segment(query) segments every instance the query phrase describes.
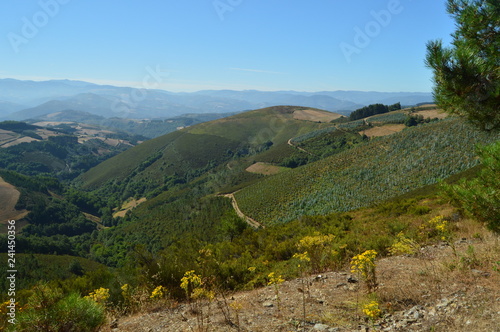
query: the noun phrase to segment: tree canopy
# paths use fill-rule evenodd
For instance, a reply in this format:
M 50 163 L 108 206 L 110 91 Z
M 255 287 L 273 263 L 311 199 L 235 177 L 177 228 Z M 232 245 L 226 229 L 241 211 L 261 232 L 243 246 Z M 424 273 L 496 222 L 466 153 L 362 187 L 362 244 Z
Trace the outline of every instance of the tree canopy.
M 456 22 L 456 30 L 452 35 L 453 39 L 451 47 L 444 47 L 441 40 L 427 42 L 427 48 L 426 65 L 433 69 L 435 82 L 434 93 L 435 99 L 439 106 L 448 112 L 465 116 L 472 122 L 485 130 L 500 129 L 500 2 L 496 0 L 448 0 L 447 9 Z

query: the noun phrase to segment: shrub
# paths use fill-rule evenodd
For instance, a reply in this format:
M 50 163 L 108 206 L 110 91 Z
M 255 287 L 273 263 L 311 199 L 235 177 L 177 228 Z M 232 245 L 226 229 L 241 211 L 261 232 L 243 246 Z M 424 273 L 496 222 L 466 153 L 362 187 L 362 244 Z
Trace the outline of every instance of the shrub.
M 366 282 L 367 288 L 370 293 L 374 291 L 377 287 L 375 267 L 375 259 L 378 253 L 374 250 L 368 250 L 363 253 L 355 256 L 351 259 L 351 272 L 357 274 L 363 278 Z
M 65 296 L 63 295 L 61 290 L 57 288 L 51 288 L 45 285 L 41 285 L 33 288 L 33 294 L 29 299 L 25 310 L 18 313 L 17 318 L 17 324 L 11 327 L 11 331 L 73 331 L 77 332 L 94 331 L 105 322 L 105 316 L 104 307 L 95 302 L 90 299 L 84 298 L 75 293 Z

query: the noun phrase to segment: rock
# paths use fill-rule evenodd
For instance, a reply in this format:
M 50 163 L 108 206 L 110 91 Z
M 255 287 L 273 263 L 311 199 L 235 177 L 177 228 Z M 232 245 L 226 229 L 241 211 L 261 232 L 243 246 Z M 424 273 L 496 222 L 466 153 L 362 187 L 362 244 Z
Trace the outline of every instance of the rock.
M 417 320 L 423 317 L 423 312 L 425 312 L 425 308 L 424 307 L 420 305 L 417 305 L 413 307 L 406 312 L 405 316 L 409 319 Z
M 485 277 L 489 277 L 491 273 L 483 271 L 475 269 L 472 269 L 471 271 L 473 274 Z
M 267 301 L 263 303 L 263 307 L 273 307 L 274 305 L 272 302 L 268 301 Z
M 347 278 L 347 282 L 350 283 L 358 283 L 358 280 L 353 277 L 354 276 L 350 276 Z
M 326 281 L 324 280 L 327 279 L 327 277 L 323 275 L 318 275 L 312 279 L 316 282 L 322 281 Z
M 442 299 L 440 303 L 436 305 L 436 308 L 444 308 L 446 307 L 454 301 L 452 300 L 450 300 L 446 298 L 445 298 L 443 299 Z
M 329 331 L 330 327 L 330 326 L 323 324 L 322 324 L 319 323 L 314 325 L 313 329 L 317 331 Z

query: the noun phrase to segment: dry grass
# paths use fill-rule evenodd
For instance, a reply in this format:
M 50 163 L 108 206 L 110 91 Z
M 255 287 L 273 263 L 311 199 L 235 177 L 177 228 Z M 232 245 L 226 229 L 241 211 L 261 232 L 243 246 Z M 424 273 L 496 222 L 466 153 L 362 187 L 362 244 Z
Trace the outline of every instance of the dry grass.
M 412 114 L 417 115 L 421 115 L 425 118 L 426 118 L 435 119 L 433 118 L 443 119 L 449 116 L 448 113 L 446 113 L 439 109 L 435 109 L 433 110 L 427 110 L 417 111 Z
M 314 325 L 318 323 L 325 324 L 340 331 L 358 331 L 362 325 L 367 328 L 371 325 L 362 314 L 362 306 L 374 298 L 378 300 L 383 311 L 383 318 L 377 321 L 377 330 L 390 331 L 500 331 L 500 236 L 491 233 L 472 220 L 465 219 L 454 223 L 455 234 L 451 245 L 443 242 L 424 246 L 416 255 L 387 257 L 377 260 L 377 275 L 379 287 L 374 295 L 367 295 L 363 282 L 356 284 L 348 283 L 349 271 L 326 272 L 320 276 L 306 276 L 309 287 L 305 294 L 306 322 L 303 324 L 303 298 L 298 289 L 303 287 L 301 279 L 287 281 L 280 285 L 279 294 L 281 305 L 278 313 L 276 296 L 272 286 L 245 292 L 238 292 L 226 297 L 226 302 L 219 296 L 220 306 L 205 304 L 204 313 L 210 313 L 210 322 L 205 331 L 314 331 Z M 187 303 L 172 307 L 164 307 L 155 312 L 142 312 L 132 317 L 120 318 L 116 331 L 197 331 L 196 314 L 190 312 Z M 423 312 L 417 320 L 408 322 L 407 312 L 416 307 Z M 430 199 L 429 205 L 438 204 Z M 441 212 L 445 212 L 449 208 L 445 206 Z M 220 309 L 226 307 L 226 314 Z
M 147 200 L 146 198 L 142 198 L 138 200 L 137 200 L 133 198 L 129 198 L 126 202 L 124 202 L 120 210 L 114 213 L 113 216 L 114 218 L 119 217 L 125 217 L 126 213 L 131 210 L 133 209 Z
M 25 210 L 20 211 L 15 209 L 15 205 L 16 205 L 20 195 L 20 192 L 12 185 L 6 182 L 0 177 L 0 224 L 5 225 L 8 220 L 18 220 L 23 218 L 29 212 Z M 21 225 L 16 225 L 19 227 Z M 4 231 L 2 228 L 2 232 Z
M 342 115 L 341 114 L 324 111 L 308 109 L 304 110 L 297 110 L 293 112 L 293 118 L 299 120 L 318 122 L 331 122 L 331 121 L 342 117 Z
M 369 137 L 378 137 L 390 135 L 401 131 L 406 127 L 404 124 L 389 124 L 384 126 L 374 127 L 364 131 L 362 131 L 358 134 L 362 135 L 364 134 Z
M 265 175 L 272 175 L 277 174 L 281 172 L 286 169 L 286 168 L 273 165 L 262 162 L 257 162 L 250 166 L 246 169 L 247 172 Z

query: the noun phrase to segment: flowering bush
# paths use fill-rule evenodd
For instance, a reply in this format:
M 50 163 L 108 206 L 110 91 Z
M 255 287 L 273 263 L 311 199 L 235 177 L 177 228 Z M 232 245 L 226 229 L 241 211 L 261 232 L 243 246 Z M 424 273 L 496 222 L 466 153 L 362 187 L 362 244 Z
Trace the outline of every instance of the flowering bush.
M 372 292 L 377 287 L 375 267 L 375 259 L 378 253 L 374 250 L 368 250 L 363 253 L 355 256 L 351 259 L 351 272 L 359 275 L 365 279 L 369 292 Z
M 407 238 L 404 234 L 405 233 L 400 232 L 391 247 L 388 248 L 389 253 L 392 255 L 412 255 L 416 253 L 419 247 L 417 243 L 411 239 Z
M 209 290 L 204 287 L 204 283 L 201 277 L 196 274 L 194 270 L 186 272 L 184 276 L 181 280 L 181 288 L 183 288 L 188 298 L 197 299 L 206 298 L 212 301 L 215 297 L 215 293 Z
M 381 310 L 379 309 L 379 305 L 377 301 L 371 301 L 369 304 L 365 305 L 363 309 L 363 313 L 373 322 L 378 318 L 379 318 L 381 314 Z
M 164 287 L 160 285 L 161 286 L 156 287 L 152 292 L 150 296 L 150 299 L 159 299 L 164 298 L 167 292 L 167 289 Z
M 336 252 L 331 249 L 331 245 L 335 237 L 335 236 L 331 234 L 327 235 L 321 235 L 319 232 L 311 236 L 306 236 L 299 241 L 298 248 L 301 250 L 305 250 L 310 261 L 311 267 L 314 272 L 320 272 L 325 266 L 331 258 L 337 254 Z M 306 259 L 301 259 L 304 261 Z
M 285 281 L 282 277 L 281 275 L 276 275 L 275 272 L 272 272 L 268 274 L 268 284 L 269 286 L 274 285 L 277 302 L 278 313 L 280 310 L 280 304 L 279 289 L 279 285 Z
M 420 229 L 423 234 L 429 238 L 436 237 L 443 241 L 449 241 L 451 238 L 451 233 L 449 227 L 448 221 L 442 216 L 437 216 L 420 226 Z
M 100 287 L 102 288 L 97 289 L 93 292 L 92 292 L 87 296 L 83 297 L 89 299 L 90 299 L 99 304 L 104 306 L 109 298 L 110 297 L 109 290 L 109 289 L 104 288 Z

